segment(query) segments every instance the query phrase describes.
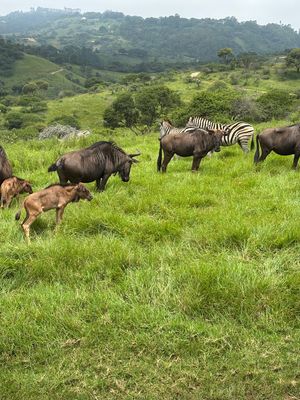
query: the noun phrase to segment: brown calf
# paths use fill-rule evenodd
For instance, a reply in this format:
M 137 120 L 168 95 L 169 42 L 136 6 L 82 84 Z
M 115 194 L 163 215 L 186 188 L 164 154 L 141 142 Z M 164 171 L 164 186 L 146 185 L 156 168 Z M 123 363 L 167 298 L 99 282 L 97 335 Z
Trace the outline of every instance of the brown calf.
M 8 207 L 9 207 L 13 199 L 14 198 L 23 193 L 29 193 L 29 194 L 33 193 L 31 185 L 29 182 L 23 179 L 14 176 L 12 177 L 4 180 L 1 186 L 1 208 Z
M 81 183 L 77 184 L 69 184 L 63 185 L 57 184 L 51 185 L 41 191 L 33 193 L 26 198 L 14 219 L 19 220 L 23 207 L 26 209 L 26 216 L 22 224 L 22 228 L 26 237 L 30 242 L 29 234 L 31 225 L 41 213 L 52 209 L 56 209 L 56 224 L 60 223 L 62 219 L 65 207 L 71 202 L 77 202 L 81 199 L 92 200 L 92 196 L 88 189 Z

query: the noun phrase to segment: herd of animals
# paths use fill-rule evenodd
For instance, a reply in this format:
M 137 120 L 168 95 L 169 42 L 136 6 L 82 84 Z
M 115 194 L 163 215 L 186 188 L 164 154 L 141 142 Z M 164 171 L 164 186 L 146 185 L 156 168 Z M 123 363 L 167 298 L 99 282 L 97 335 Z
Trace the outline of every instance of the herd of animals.
M 82 184 L 96 181 L 97 191 L 103 191 L 109 178 L 113 174 L 118 174 L 124 183 L 129 181 L 131 166 L 139 161 L 135 159 L 140 153 L 128 154 L 113 142 L 100 141 L 86 148 L 64 154 L 48 168 L 48 172 L 57 171 L 59 182 L 51 185 L 42 190 L 33 193 L 32 186 L 27 180 L 14 176 L 11 165 L 4 149 L 0 145 L 0 184 L 1 208 L 9 207 L 13 199 L 23 193 L 28 193 L 15 217 L 18 221 L 24 207 L 27 215 L 21 225 L 26 239 L 30 242 L 30 226 L 42 212 L 52 209 L 56 209 L 56 225 L 61 222 L 65 207 L 72 202 L 77 202 L 81 199 L 92 200 L 92 193 Z M 254 129 L 250 124 L 243 122 L 236 122 L 232 124 L 219 124 L 200 117 L 191 117 L 184 128 L 175 128 L 169 120 L 165 120 L 160 123 L 160 142 L 157 163 L 157 170 L 165 172 L 170 161 L 175 154 L 182 157 L 193 156 L 192 171 L 198 171 L 201 161 L 207 154 L 220 151 L 220 146 L 229 146 L 237 143 L 245 153 L 250 151 L 248 146 L 251 139 L 251 150 L 254 146 Z M 279 128 L 268 128 L 256 136 L 256 150 L 254 158 L 255 163 L 263 161 L 271 151 L 281 155 L 294 155 L 293 168 L 297 167 L 300 154 L 300 124 Z

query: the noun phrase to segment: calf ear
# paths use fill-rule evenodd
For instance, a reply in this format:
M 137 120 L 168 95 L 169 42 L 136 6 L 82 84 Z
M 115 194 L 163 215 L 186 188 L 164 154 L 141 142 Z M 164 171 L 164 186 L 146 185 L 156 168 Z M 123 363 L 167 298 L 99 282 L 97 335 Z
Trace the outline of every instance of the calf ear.
M 133 158 L 131 159 L 132 161 L 132 163 L 139 163 L 140 161 Z

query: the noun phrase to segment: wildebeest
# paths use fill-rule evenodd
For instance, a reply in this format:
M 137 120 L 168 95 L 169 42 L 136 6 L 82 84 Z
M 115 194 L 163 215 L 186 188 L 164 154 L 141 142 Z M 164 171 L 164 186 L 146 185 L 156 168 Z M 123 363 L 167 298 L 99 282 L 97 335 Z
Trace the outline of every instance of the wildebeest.
M 42 190 L 29 195 L 23 202 L 19 210 L 15 216 L 15 220 L 19 220 L 23 207 L 26 209 L 26 216 L 22 224 L 22 228 L 26 238 L 30 241 L 29 235 L 31 225 L 41 213 L 52 209 L 56 209 L 56 224 L 60 223 L 62 219 L 65 207 L 71 202 L 77 202 L 81 199 L 85 199 L 91 201 L 93 197 L 90 192 L 81 182 L 77 184 L 67 184 L 63 185 L 57 184 L 53 184 Z
M 140 153 L 132 154 L 127 154 L 113 142 L 104 141 L 100 141 L 87 148 L 70 152 L 64 155 L 48 168 L 48 172 L 57 171 L 61 184 L 65 184 L 69 181 L 73 183 L 96 181 L 97 190 L 103 191 L 108 180 L 111 175 L 118 173 L 124 182 L 128 183 L 132 164 L 139 162 L 133 157 L 140 155 Z
M 33 193 L 31 185 L 27 180 L 14 176 L 12 177 L 4 180 L 1 186 L 1 208 L 8 207 L 10 206 L 12 200 L 20 194 L 25 193 L 29 193 L 29 194 Z
M 289 126 L 280 128 L 268 128 L 256 136 L 256 144 L 257 146 L 254 158 L 254 162 L 257 163 L 265 160 L 269 153 L 272 151 L 280 155 L 290 155 L 294 154 L 293 167 L 296 170 L 300 154 L 300 124 L 299 124 Z M 259 154 L 259 145 L 261 147 L 262 155 Z
M 159 171 L 166 172 L 167 166 L 171 159 L 176 154 L 182 157 L 193 156 L 192 171 L 197 171 L 199 167 L 202 158 L 206 156 L 209 151 L 220 151 L 220 147 L 221 139 L 226 132 L 219 130 L 212 129 L 206 130 L 195 128 L 194 129 L 190 129 L 185 133 L 171 133 L 164 136 L 160 139 L 160 144 L 159 153 L 157 161 L 157 170 Z M 164 159 L 162 163 L 162 151 L 164 154 Z
M 5 151 L 3 147 L 0 144 L 0 186 L 4 180 L 11 177 L 12 175 L 12 168 L 8 159 Z

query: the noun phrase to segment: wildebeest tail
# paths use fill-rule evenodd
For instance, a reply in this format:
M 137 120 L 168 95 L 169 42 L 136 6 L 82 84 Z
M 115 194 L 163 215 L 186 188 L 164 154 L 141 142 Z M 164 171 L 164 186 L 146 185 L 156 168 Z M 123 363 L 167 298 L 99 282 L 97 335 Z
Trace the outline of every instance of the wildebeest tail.
M 253 150 L 255 146 L 254 143 L 254 133 L 251 140 L 251 142 L 250 149 Z
M 162 158 L 162 150 L 161 139 L 160 141 L 160 145 L 158 157 L 157 162 L 157 171 L 159 172 L 161 170 Z
M 52 172 L 57 170 L 58 168 L 57 163 L 53 163 L 50 167 L 49 165 L 48 172 Z
M 259 139 L 259 135 L 257 135 L 256 138 L 256 151 L 254 157 L 254 163 L 257 163 L 259 159 L 260 154 L 259 153 L 259 145 L 260 147 Z

